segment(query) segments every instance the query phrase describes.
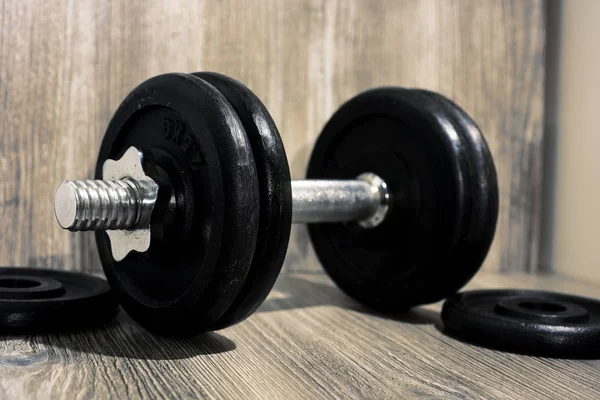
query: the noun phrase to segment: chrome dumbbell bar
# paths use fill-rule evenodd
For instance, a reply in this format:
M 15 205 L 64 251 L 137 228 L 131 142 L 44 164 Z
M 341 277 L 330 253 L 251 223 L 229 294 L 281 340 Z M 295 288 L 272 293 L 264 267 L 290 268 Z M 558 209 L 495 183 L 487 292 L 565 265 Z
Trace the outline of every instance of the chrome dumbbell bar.
M 144 197 L 153 192 L 144 181 L 138 181 L 128 178 L 118 180 L 71 180 L 62 182 L 56 194 L 55 201 L 56 217 L 62 228 L 74 231 L 97 230 L 126 230 L 149 224 L 150 213 L 144 210 L 151 209 L 153 200 Z M 364 227 L 375 227 L 384 219 L 388 206 L 388 194 L 384 182 L 373 174 L 363 174 L 371 180 L 361 178 L 354 180 L 296 180 L 291 182 L 292 188 L 293 210 L 292 219 L 293 223 L 309 223 L 355 221 Z
M 150 239 L 150 219 L 157 197 L 159 185 L 146 175 L 142 168 L 143 154 L 132 146 L 120 160 L 109 160 L 104 164 L 103 173 L 104 180 L 65 180 L 59 187 L 55 196 L 55 215 L 61 227 L 72 231 L 105 230 L 109 233 L 113 247 L 113 254 L 117 260 L 122 259 L 131 250 L 143 251 L 148 248 Z M 363 173 L 354 180 L 297 180 L 291 182 L 292 192 L 292 223 L 314 223 L 356 221 L 365 228 L 375 227 L 384 220 L 389 208 L 390 196 L 386 183 L 377 175 L 370 173 Z

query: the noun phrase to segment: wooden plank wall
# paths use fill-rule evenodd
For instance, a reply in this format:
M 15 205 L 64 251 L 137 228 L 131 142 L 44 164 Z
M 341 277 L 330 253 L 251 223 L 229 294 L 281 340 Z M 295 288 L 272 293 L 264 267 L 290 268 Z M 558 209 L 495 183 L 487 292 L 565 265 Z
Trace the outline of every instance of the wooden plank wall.
M 91 234 L 73 234 L 60 230 L 53 217 L 53 194 L 61 180 L 91 177 L 99 142 L 113 111 L 129 90 L 146 78 L 163 72 L 209 70 L 223 72 L 243 81 L 263 99 L 282 132 L 294 178 L 302 177 L 308 154 L 321 127 L 339 104 L 359 91 L 376 85 L 398 85 L 434 89 L 454 99 L 474 117 L 485 133 L 497 163 L 501 189 L 501 212 L 495 241 L 485 268 L 507 270 L 533 270 L 537 269 L 541 176 L 544 55 L 544 10 L 542 1 L 290 0 L 158 1 L 126 0 L 113 1 L 75 0 L 36 1 L 4 0 L 0 12 L 0 265 L 41 266 L 92 271 L 100 269 Z M 290 269 L 314 264 L 304 228 L 294 231 L 288 255 Z

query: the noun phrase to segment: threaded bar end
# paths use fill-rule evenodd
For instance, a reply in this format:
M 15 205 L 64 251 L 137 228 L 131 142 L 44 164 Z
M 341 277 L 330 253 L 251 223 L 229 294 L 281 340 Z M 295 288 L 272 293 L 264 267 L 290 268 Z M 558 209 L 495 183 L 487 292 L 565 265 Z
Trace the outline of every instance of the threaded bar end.
M 140 193 L 135 181 L 128 179 L 121 180 L 73 180 L 63 182 L 57 190 L 55 198 L 55 215 L 62 228 L 74 231 L 107 230 L 125 230 L 134 228 L 139 221 L 142 207 L 142 201 Z

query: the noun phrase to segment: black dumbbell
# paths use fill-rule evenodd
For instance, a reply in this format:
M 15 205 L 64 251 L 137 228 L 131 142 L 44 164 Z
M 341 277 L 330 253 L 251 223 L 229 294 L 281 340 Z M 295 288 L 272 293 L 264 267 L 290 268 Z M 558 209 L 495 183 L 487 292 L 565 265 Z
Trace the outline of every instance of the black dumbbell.
M 373 309 L 396 312 L 445 298 L 463 286 L 481 266 L 493 239 L 498 211 L 497 177 L 492 157 L 478 127 L 456 104 L 441 95 L 427 91 L 388 87 L 365 91 L 342 105 L 327 123 L 317 141 L 308 166 L 306 181 L 291 181 L 285 151 L 275 124 L 261 101 L 240 82 L 216 73 L 169 74 L 152 77 L 133 90 L 116 110 L 101 144 L 93 181 L 64 181 L 56 193 L 55 212 L 61 227 L 72 230 L 95 230 L 98 249 L 107 279 L 126 311 L 151 332 L 171 336 L 186 336 L 230 326 L 250 316 L 265 299 L 281 269 L 286 252 L 292 222 L 306 222 L 317 256 L 332 279 L 348 294 Z

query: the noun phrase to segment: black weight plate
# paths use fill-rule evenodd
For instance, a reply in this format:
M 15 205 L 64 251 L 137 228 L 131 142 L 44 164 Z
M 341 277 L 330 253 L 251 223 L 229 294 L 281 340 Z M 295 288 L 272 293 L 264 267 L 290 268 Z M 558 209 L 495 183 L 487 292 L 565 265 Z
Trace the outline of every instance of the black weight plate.
M 24 268 L 0 267 L 0 330 L 4 333 L 32 333 L 66 331 L 90 327 L 107 322 L 115 315 L 118 306 L 115 296 L 111 293 L 109 285 L 102 279 L 87 275 L 72 272 Z
M 251 315 L 265 299 L 273 286 L 282 267 L 290 235 L 292 207 L 290 174 L 284 147 L 275 123 L 263 104 L 253 92 L 238 81 L 217 73 L 194 73 L 214 86 L 229 100 L 243 124 L 252 148 L 258 174 L 260 205 L 259 227 L 257 243 L 252 264 L 242 288 L 233 304 L 214 326 L 215 329 L 221 329 L 239 322 Z
M 96 238 L 105 273 L 125 310 L 137 321 L 152 332 L 169 336 L 189 336 L 207 330 L 230 306 L 241 288 L 253 256 L 258 226 L 258 184 L 252 152 L 242 125 L 228 101 L 213 86 L 189 74 L 165 74 L 147 80 L 132 91 L 115 112 L 102 143 L 96 167 L 96 177 L 100 179 L 104 160 L 118 158 L 130 146 L 136 146 L 167 172 L 176 194 L 177 204 L 177 226 L 164 241 L 152 239 L 150 249 L 143 253 L 132 252 L 123 261 L 115 262 L 111 255 L 108 237 L 104 232 L 96 232 Z
M 454 249 L 455 256 L 468 261 L 463 264 L 473 266 L 471 275 L 456 274 L 454 269 L 448 268 L 443 278 L 457 290 L 470 280 L 484 262 L 494 237 L 498 214 L 499 198 L 497 176 L 493 158 L 485 140 L 476 124 L 462 109 L 449 99 L 437 93 L 418 89 L 412 91 L 428 96 L 434 100 L 452 122 L 457 134 L 459 135 L 466 154 L 468 172 L 471 182 L 472 198 L 469 205 L 469 210 L 464 216 L 464 231 Z
M 514 352 L 542 356 L 566 358 L 600 358 L 600 301 L 587 298 L 557 293 L 525 290 L 478 290 L 459 293 L 448 298 L 443 306 L 442 319 L 448 333 L 462 339 L 488 347 Z
M 498 209 L 498 189 L 493 161 L 483 137 L 473 122 L 453 103 L 441 97 L 436 98 L 423 91 L 389 87 L 374 89 L 360 94 L 343 105 L 328 122 L 318 139 L 311 156 L 307 172 L 307 179 L 353 179 L 362 173 L 371 172 L 386 180 L 391 196 L 390 209 L 384 223 L 374 228 L 361 228 L 357 223 L 310 224 L 309 231 L 316 253 L 327 272 L 342 289 L 354 298 L 375 309 L 398 312 L 415 305 L 437 301 L 455 292 L 467 282 L 478 269 L 488 250 L 494 233 Z

